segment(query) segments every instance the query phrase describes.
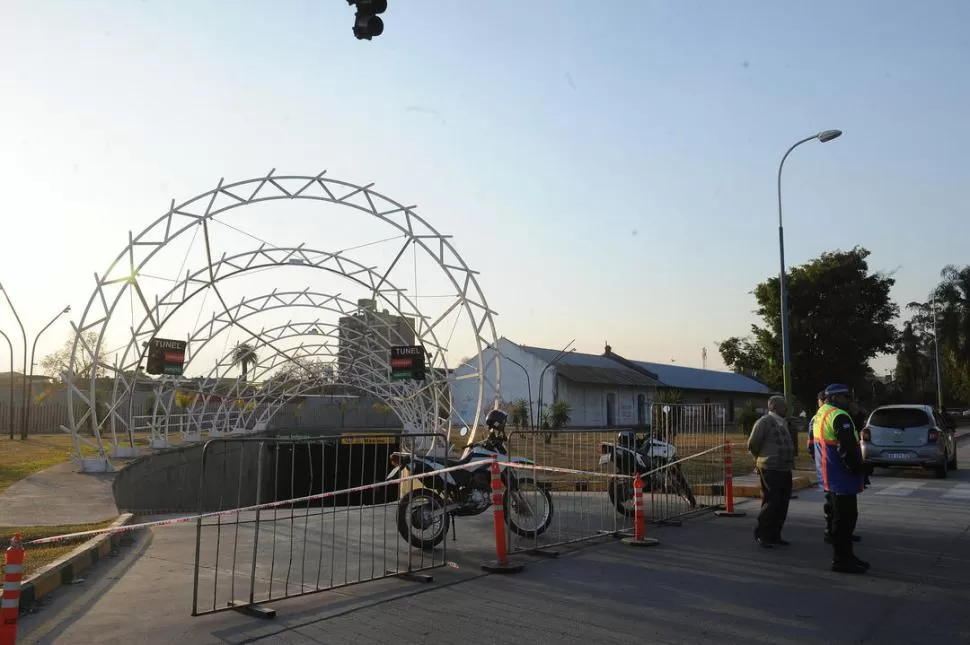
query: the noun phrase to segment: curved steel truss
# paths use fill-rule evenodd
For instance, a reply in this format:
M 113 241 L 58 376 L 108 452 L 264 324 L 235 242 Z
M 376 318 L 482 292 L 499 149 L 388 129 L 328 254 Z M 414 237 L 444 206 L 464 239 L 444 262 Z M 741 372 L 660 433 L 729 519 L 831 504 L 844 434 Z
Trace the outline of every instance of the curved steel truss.
M 128 243 L 102 275 L 95 274 L 96 286 L 77 324 L 71 360 L 67 374 L 69 426 L 61 428 L 73 435 L 76 455 L 86 470 L 111 469 L 101 434 L 110 425 L 112 442 L 117 449 L 121 436 L 134 446 L 131 401 L 149 379 L 156 394 L 181 388 L 185 380 L 166 377 L 151 379 L 140 371 L 150 338 L 185 338 L 187 366 L 218 334 L 241 328 L 254 343 L 272 350 L 254 369 L 262 376 L 287 364 L 301 374 L 286 388 L 246 393 L 249 415 L 240 415 L 223 430 L 250 430 L 276 413 L 291 398 L 320 386 L 320 376 L 299 368 L 301 360 L 333 355 L 333 344 L 353 347 L 356 341 L 322 321 L 293 321 L 253 333 L 242 322 L 255 313 L 303 306 L 342 317 L 355 315 L 353 300 L 342 293 L 327 294 L 310 290 L 277 291 L 229 305 L 220 293 L 220 284 L 232 277 L 278 267 L 316 268 L 347 281 L 349 290 L 378 302 L 410 325 L 415 344 L 423 345 L 428 355 L 428 380 L 419 385 L 391 382 L 386 370 L 372 367 L 385 358 L 387 346 L 374 346 L 372 339 L 354 351 L 371 358 L 372 365 L 348 377 L 345 384 L 386 400 L 406 425 L 425 430 L 449 431 L 452 420 L 450 401 L 446 415 L 437 409 L 452 376 L 448 364 L 449 340 L 440 333 L 444 321 L 459 314 L 465 321 L 464 341 L 471 341 L 472 357 L 464 359 L 476 369 L 459 377 L 477 379 L 479 403 L 474 418 L 461 421 L 476 429 L 483 411 L 497 405 L 498 401 L 482 401 L 486 383 L 498 394 L 501 379 L 497 362 L 486 363 L 481 352 L 497 341 L 493 317 L 475 276 L 449 240 L 413 210 L 371 189 L 374 184 L 358 185 L 319 174 L 276 176 L 273 170 L 267 176 L 229 183 L 221 179 L 216 187 L 170 208 L 138 235 L 130 233 Z M 340 206 L 391 228 L 395 246 L 377 261 L 354 259 L 358 246 L 336 251 L 313 249 L 304 244 L 285 246 L 263 242 L 253 249 L 218 253 L 210 245 L 209 226 L 243 206 L 292 200 Z M 391 274 L 410 249 L 435 264 L 449 290 L 436 312 L 417 305 L 417 297 L 391 283 Z M 163 251 L 178 242 L 193 244 L 200 230 L 204 231 L 205 259 L 186 268 L 188 254 L 170 288 L 155 292 L 148 278 L 167 271 Z M 189 335 L 166 324 L 195 297 L 212 291 L 218 298 L 222 308 Z M 126 344 L 106 357 L 106 332 L 113 318 L 126 311 L 127 299 L 132 313 Z M 208 401 L 233 364 L 224 354 L 203 378 L 196 380 L 200 402 Z M 328 338 L 328 342 L 285 349 L 279 343 L 304 334 Z M 173 411 L 164 403 L 156 403 L 154 417 L 167 416 Z M 391 344 L 408 340 L 400 337 L 387 340 Z M 106 379 L 114 382 L 110 390 L 103 388 Z
M 148 428 L 152 434 L 152 441 L 166 444 L 176 412 L 176 392 L 191 395 L 191 404 L 178 417 L 176 427 L 183 436 L 201 436 L 204 431 L 212 435 L 259 429 L 292 400 L 317 390 L 332 388 L 338 384 L 332 372 L 311 369 L 307 374 L 300 368 L 339 358 L 339 347 L 351 345 L 358 362 L 339 382 L 380 399 L 388 405 L 407 428 L 421 428 L 423 419 L 443 419 L 442 393 L 447 391 L 447 379 L 438 372 L 430 373 L 428 379 L 420 385 L 388 380 L 385 365 L 388 348 L 407 342 L 402 336 L 394 333 L 375 341 L 367 329 L 344 329 L 342 335 L 339 324 L 315 320 L 306 322 L 293 322 L 261 329 L 253 350 L 261 358 L 252 365 L 249 382 L 229 378 L 229 373 L 237 366 L 231 352 L 224 355 L 203 378 L 188 381 L 176 378 L 160 379 L 154 382 L 155 403 Z M 284 302 L 294 295 L 300 295 L 299 303 L 288 305 L 308 308 L 315 311 L 326 308 L 323 294 L 301 291 L 273 295 Z M 200 348 L 215 339 L 223 329 L 207 323 L 193 337 Z M 273 352 L 266 355 L 260 351 L 275 345 L 286 345 L 287 353 Z M 128 425 L 129 440 L 133 442 L 135 426 Z M 295 347 L 286 342 L 294 339 L 302 340 Z M 242 317 L 250 317 L 262 312 L 253 310 Z

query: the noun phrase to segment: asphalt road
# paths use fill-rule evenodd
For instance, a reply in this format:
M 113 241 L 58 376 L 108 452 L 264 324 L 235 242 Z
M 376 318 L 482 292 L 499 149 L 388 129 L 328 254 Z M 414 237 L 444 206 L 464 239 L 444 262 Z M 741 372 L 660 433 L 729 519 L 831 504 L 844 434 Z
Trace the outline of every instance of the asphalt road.
M 700 517 L 681 526 L 649 529 L 662 543 L 654 548 L 633 548 L 606 537 L 554 559 L 515 556 L 527 565 L 523 573 L 507 576 L 482 574 L 478 564 L 494 556 L 488 517 L 461 519 L 457 540 L 439 555 L 432 584 L 387 579 L 272 603 L 278 614 L 272 621 L 229 612 L 192 618 L 192 568 L 196 538 L 195 525 L 166 527 L 143 534 L 117 561 L 100 566 L 84 582 L 61 591 L 49 606 L 21 621 L 26 634 L 18 643 L 161 643 L 362 644 L 452 643 L 468 640 L 484 643 L 681 643 L 854 643 L 955 645 L 970 642 L 970 503 L 970 471 L 960 471 L 941 481 L 926 473 L 879 473 L 861 500 L 858 554 L 874 565 L 868 576 L 843 576 L 829 571 L 830 550 L 821 540 L 821 493 L 803 490 L 793 502 L 785 534 L 794 546 L 766 551 L 755 546 L 751 535 L 757 502 L 743 502 L 737 507 L 749 513 L 743 518 Z M 210 550 L 202 582 L 232 581 L 231 547 L 215 561 Z M 346 536 L 366 535 L 380 526 L 359 515 L 335 516 L 335 526 L 358 523 Z M 377 571 L 390 551 L 375 548 L 361 568 L 345 561 L 344 571 Z M 263 570 L 257 561 L 259 579 L 284 589 L 286 572 Z M 309 551 L 310 570 L 303 565 L 302 553 L 294 552 L 296 569 L 315 581 L 318 565 Z M 217 590 L 209 605 L 220 605 L 233 594 Z M 239 541 L 239 554 L 253 546 L 251 538 Z M 288 549 L 271 562 L 290 562 Z M 253 563 L 237 556 L 236 571 Z M 206 599 L 216 585 L 200 585 Z M 336 538 L 339 553 L 353 553 Z M 285 530 L 300 533 L 305 527 L 295 524 Z

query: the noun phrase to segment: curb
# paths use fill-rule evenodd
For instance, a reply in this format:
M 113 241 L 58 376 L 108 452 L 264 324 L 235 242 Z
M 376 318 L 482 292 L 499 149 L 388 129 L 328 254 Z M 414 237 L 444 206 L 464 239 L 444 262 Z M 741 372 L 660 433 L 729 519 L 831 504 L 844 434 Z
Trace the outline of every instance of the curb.
M 29 612 L 37 602 L 63 585 L 71 583 L 83 572 L 112 552 L 123 538 L 123 532 L 96 535 L 56 561 L 43 567 L 26 579 L 22 584 L 20 596 L 20 614 Z M 123 513 L 109 527 L 116 528 L 128 524 L 134 516 L 130 513 Z
M 735 497 L 760 498 L 761 494 L 760 484 L 735 484 L 733 487 L 733 493 Z M 716 484 L 700 485 L 694 486 L 694 495 L 701 495 L 720 496 L 724 495 L 724 485 L 720 483 Z M 793 491 L 801 490 L 815 486 L 816 484 L 814 477 L 807 475 L 795 475 L 793 478 Z

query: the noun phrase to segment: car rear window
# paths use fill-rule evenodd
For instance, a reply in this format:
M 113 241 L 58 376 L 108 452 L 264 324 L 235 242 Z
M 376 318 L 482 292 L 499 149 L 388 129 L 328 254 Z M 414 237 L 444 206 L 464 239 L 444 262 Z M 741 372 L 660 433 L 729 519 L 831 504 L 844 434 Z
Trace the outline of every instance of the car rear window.
M 919 409 L 909 408 L 888 408 L 874 411 L 869 421 L 869 425 L 894 428 L 906 428 L 927 425 L 931 425 L 925 412 Z

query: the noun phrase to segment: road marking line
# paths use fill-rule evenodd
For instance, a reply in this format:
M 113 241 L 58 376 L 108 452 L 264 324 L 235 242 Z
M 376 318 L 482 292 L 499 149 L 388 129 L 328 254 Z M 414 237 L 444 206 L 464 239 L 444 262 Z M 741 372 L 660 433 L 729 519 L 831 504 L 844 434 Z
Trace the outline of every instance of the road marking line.
M 926 485 L 927 482 L 923 481 L 904 481 L 893 484 L 882 490 L 876 491 L 875 495 L 898 496 L 908 496 L 920 488 Z
M 942 496 L 943 499 L 970 499 L 970 484 L 960 483 L 955 486 L 944 494 Z

